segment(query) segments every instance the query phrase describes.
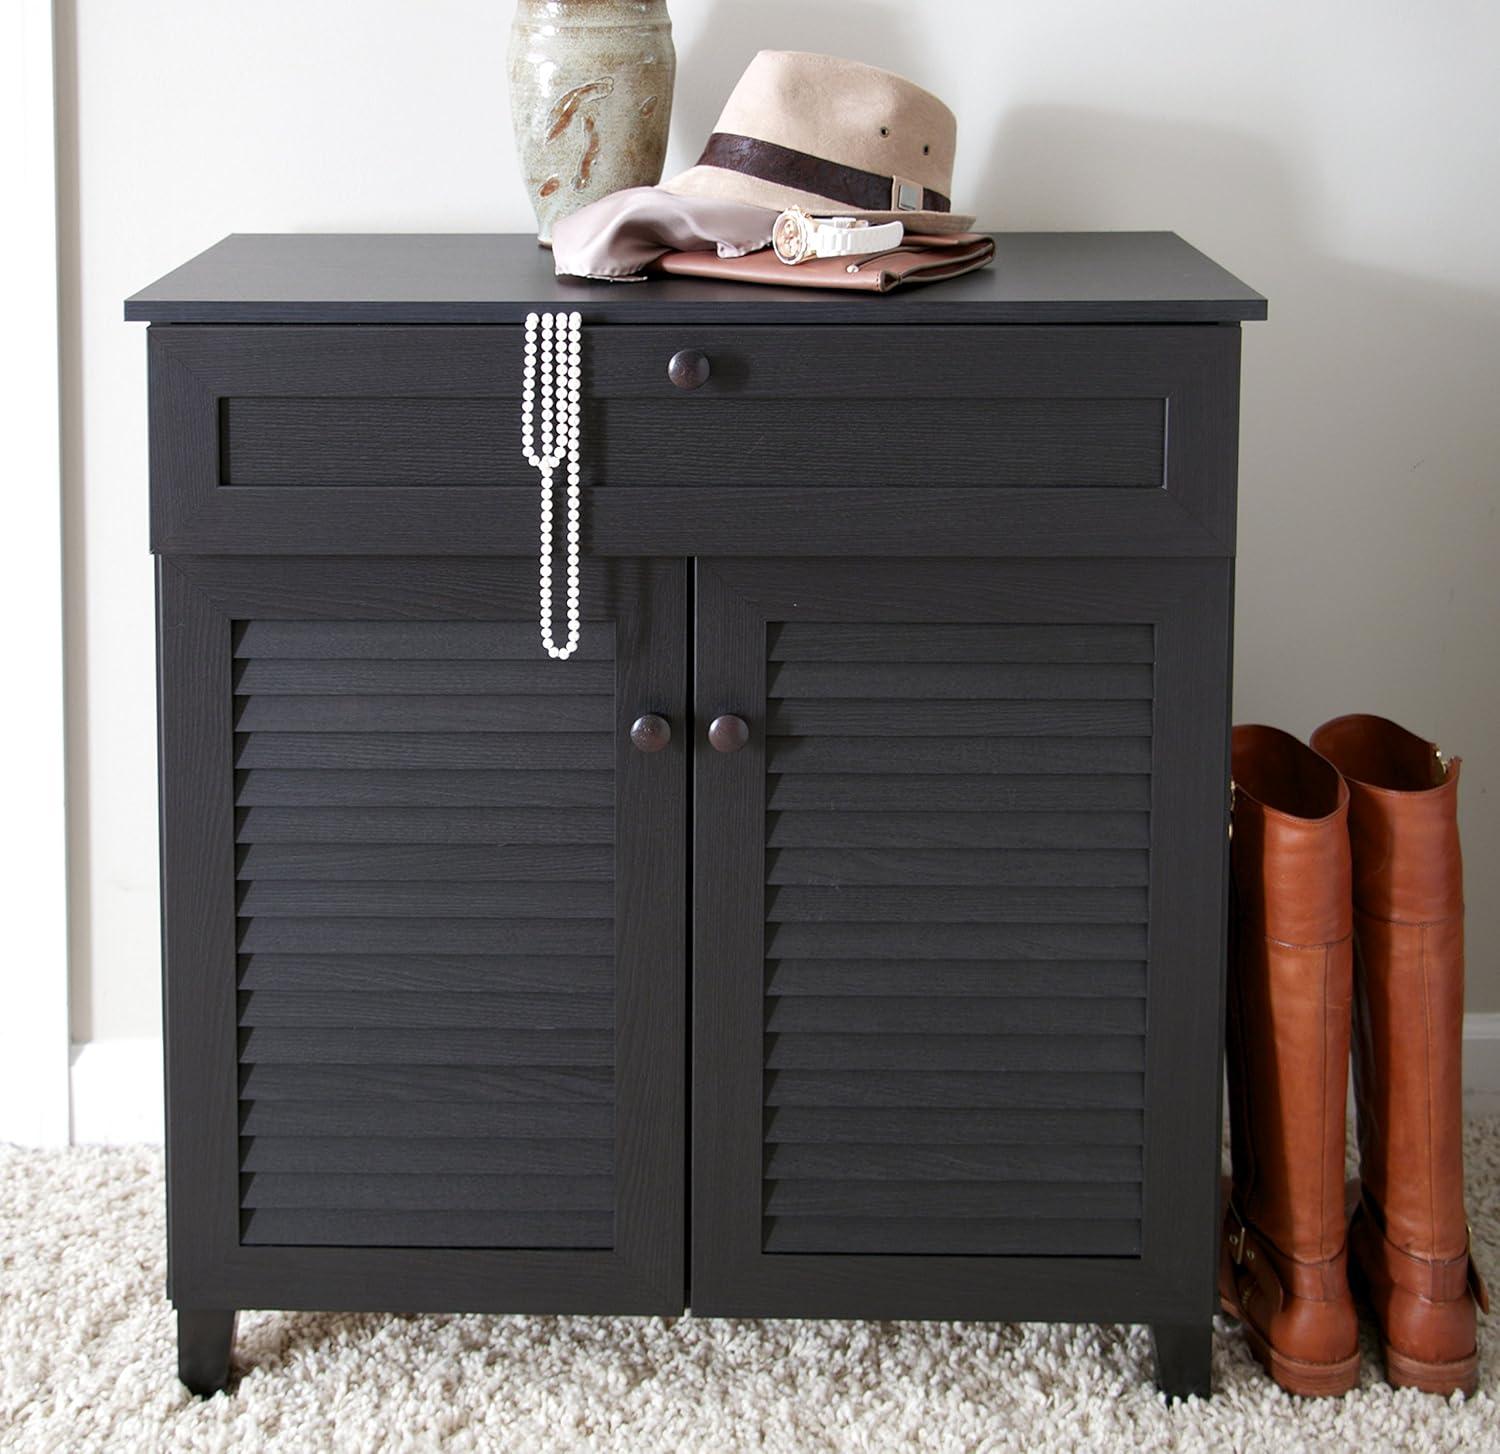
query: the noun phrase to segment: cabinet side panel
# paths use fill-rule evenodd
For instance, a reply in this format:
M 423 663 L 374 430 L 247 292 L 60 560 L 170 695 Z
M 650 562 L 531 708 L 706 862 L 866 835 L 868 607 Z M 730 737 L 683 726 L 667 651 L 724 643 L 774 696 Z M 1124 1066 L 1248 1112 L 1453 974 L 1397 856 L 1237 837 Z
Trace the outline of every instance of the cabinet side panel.
M 1207 1173 L 1220 1162 L 1228 869 L 1230 691 L 1232 630 L 1232 562 L 1202 562 L 1158 623 L 1158 684 L 1153 769 L 1153 812 L 1157 825 L 1152 873 L 1150 1017 L 1147 1079 L 1150 1110 L 1146 1155 L 1148 1256 L 1170 1269 L 1187 1302 L 1205 1317 L 1212 1310 L 1220 1244 L 1219 1178 Z

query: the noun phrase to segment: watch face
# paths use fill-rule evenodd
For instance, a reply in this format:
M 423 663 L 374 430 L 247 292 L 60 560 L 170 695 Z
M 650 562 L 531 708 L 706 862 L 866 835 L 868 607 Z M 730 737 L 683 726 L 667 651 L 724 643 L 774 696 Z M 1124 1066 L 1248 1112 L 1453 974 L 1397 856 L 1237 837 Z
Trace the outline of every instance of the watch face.
M 800 262 L 807 254 L 809 242 L 809 230 L 806 217 L 797 209 L 790 209 L 780 214 L 773 226 L 772 243 L 777 256 L 785 263 L 794 264 Z

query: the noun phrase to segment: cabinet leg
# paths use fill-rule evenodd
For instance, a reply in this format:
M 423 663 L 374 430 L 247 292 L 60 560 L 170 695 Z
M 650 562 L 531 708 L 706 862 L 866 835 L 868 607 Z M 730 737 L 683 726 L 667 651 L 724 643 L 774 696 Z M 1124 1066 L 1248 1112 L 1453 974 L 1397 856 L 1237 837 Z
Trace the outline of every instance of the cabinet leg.
M 1207 1397 L 1211 1394 L 1212 1323 L 1207 1321 L 1200 1323 L 1178 1324 L 1152 1323 L 1151 1331 L 1155 1357 L 1156 1381 L 1161 1391 L 1173 1400 L 1190 1396 Z
M 179 1379 L 194 1394 L 207 1397 L 227 1386 L 237 1313 L 233 1310 L 217 1310 L 177 1309 Z

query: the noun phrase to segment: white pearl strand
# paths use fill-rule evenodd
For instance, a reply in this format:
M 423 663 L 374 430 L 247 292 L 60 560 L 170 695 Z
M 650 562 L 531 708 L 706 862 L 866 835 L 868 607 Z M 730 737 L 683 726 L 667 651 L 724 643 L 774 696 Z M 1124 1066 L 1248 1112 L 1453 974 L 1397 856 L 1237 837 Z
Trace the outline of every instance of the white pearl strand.
M 521 441 L 526 460 L 541 475 L 539 578 L 539 612 L 541 639 L 548 656 L 563 661 L 576 650 L 581 636 L 579 547 L 581 499 L 579 457 L 581 369 L 581 316 L 577 313 L 529 313 L 525 325 L 525 362 L 521 411 Z M 559 648 L 552 633 L 553 479 L 558 465 L 565 463 L 567 479 L 567 568 L 566 605 L 568 626 L 566 644 Z M 533 411 L 540 379 L 540 435 L 533 432 Z

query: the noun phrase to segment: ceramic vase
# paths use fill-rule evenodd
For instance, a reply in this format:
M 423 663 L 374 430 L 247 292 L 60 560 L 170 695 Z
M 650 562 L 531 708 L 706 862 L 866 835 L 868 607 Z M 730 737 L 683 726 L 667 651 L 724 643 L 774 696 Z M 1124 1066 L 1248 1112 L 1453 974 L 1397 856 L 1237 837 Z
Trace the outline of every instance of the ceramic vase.
M 666 0 L 518 0 L 508 55 L 512 116 L 523 176 L 538 223 L 538 242 L 550 246 L 552 226 L 561 218 L 614 191 L 660 181 L 672 107 L 675 55 Z

